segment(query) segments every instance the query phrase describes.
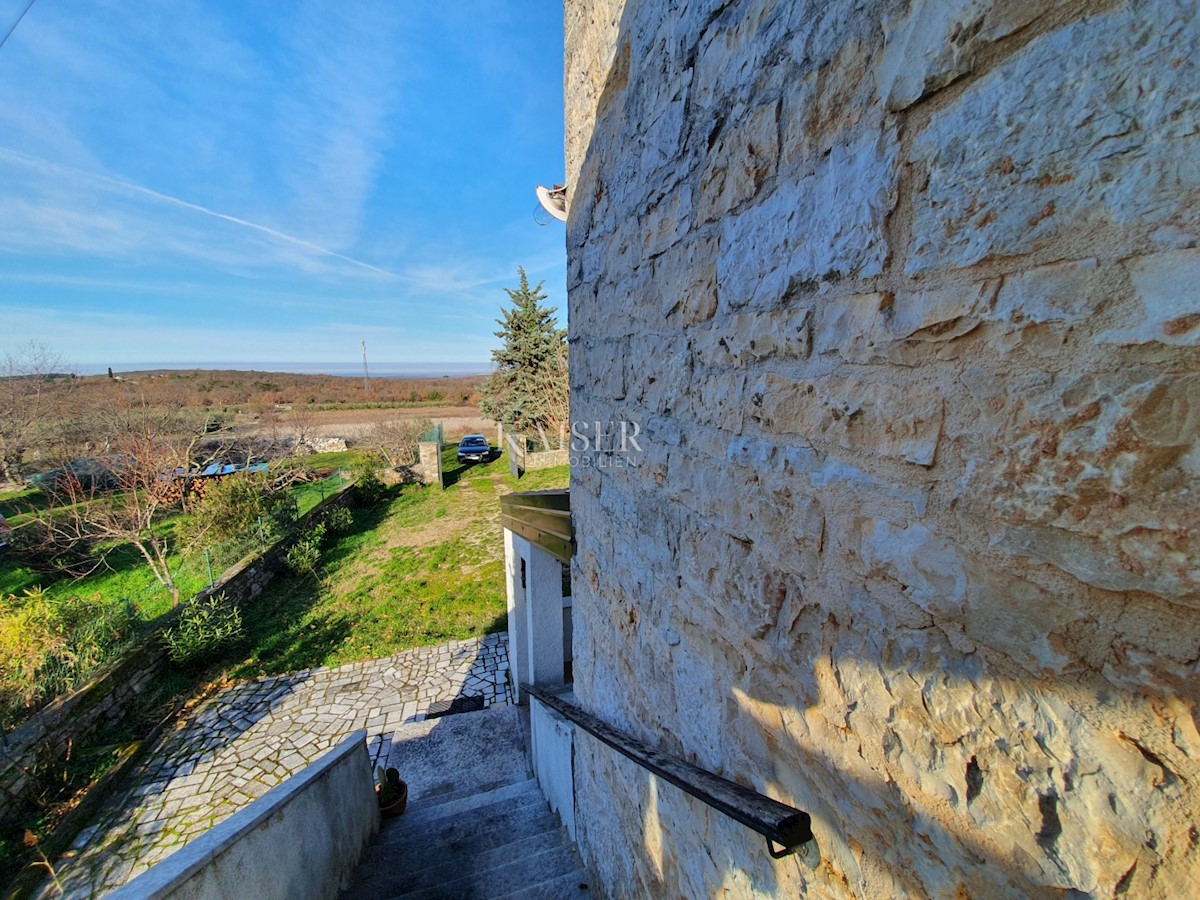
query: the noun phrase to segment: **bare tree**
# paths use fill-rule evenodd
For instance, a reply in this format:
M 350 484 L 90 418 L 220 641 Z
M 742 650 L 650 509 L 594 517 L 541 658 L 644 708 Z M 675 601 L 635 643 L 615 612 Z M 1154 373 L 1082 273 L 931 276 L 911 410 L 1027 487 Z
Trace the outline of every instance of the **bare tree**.
M 256 414 L 253 430 L 260 438 L 274 446 L 280 446 L 283 442 L 283 423 L 279 408 L 274 404 L 264 404 Z
M 319 433 L 319 417 L 315 411 L 305 406 L 293 405 L 283 422 L 284 427 L 290 438 L 293 454 L 299 454 L 311 451 L 313 442 Z
M 74 377 L 64 372 L 66 365 L 61 357 L 42 344 L 32 341 L 14 351 L 6 352 L 0 364 L 0 481 L 11 481 L 17 478 L 26 455 L 52 445 L 57 433 L 63 426 L 74 384 Z
M 373 423 L 360 437 L 361 445 L 383 457 L 389 468 L 394 468 L 413 465 L 417 460 L 417 447 L 421 437 L 432 428 L 432 422 L 428 419 L 421 419 L 397 417 Z
M 175 580 L 178 562 L 196 548 L 204 536 L 204 529 L 190 529 L 185 544 L 175 539 L 174 530 L 164 526 L 186 500 L 186 493 L 178 490 L 175 480 L 211 458 L 197 458 L 197 448 L 207 439 L 205 423 L 179 409 L 151 407 L 142 399 L 110 413 L 103 442 L 106 453 L 93 459 L 87 472 L 67 467 L 48 489 L 52 500 L 38 518 L 47 541 L 61 547 L 88 547 L 101 565 L 111 552 L 126 544 L 136 548 L 157 581 L 170 592 L 177 606 L 181 595 Z

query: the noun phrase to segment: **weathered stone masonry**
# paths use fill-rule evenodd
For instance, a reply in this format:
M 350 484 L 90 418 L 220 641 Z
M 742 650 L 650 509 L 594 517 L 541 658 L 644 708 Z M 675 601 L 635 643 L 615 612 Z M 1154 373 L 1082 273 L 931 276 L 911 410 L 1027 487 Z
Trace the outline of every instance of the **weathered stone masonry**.
M 571 485 L 579 548 L 573 570 L 576 694 L 588 710 L 686 758 L 812 812 L 823 862 L 771 861 L 760 838 L 580 736 L 575 764 L 580 849 L 617 896 L 808 893 L 814 896 L 1194 896 L 1200 893 L 1200 734 L 1197 730 L 1200 582 L 1200 12 L 1192 0 L 746 2 L 567 0 L 566 13 L 568 240 L 573 420 L 639 422 L 639 466 L 575 467 Z

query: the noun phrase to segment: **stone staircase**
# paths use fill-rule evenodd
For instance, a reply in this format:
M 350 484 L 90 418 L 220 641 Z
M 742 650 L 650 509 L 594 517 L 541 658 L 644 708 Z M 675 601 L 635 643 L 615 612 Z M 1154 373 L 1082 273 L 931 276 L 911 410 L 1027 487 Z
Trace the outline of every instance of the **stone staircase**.
M 406 726 L 394 733 L 385 757 L 409 784 L 410 798 L 406 815 L 384 822 L 379 836 L 363 857 L 351 886 L 343 895 L 343 900 L 378 900 L 401 897 L 416 900 L 487 898 L 546 900 L 592 896 L 577 855 L 556 814 L 551 811 L 535 780 L 529 774 L 519 713 L 514 707 L 493 707 L 479 712 L 465 713 Z

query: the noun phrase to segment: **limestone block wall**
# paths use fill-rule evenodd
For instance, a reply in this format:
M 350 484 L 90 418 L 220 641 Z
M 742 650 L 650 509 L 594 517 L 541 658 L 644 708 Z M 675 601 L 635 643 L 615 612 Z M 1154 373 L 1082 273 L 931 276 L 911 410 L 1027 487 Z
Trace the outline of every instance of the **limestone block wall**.
M 582 852 L 615 896 L 804 893 L 816 896 L 1194 896 L 1200 889 L 1200 688 L 1200 10 L 1195 0 L 859 0 L 855 1 L 567 0 L 566 58 L 569 292 L 573 420 L 638 422 L 640 451 L 596 453 L 592 465 L 572 467 L 575 687 L 580 703 L 619 728 L 812 813 L 823 861 L 770 860 L 762 839 L 583 738 L 576 745 L 576 815 Z

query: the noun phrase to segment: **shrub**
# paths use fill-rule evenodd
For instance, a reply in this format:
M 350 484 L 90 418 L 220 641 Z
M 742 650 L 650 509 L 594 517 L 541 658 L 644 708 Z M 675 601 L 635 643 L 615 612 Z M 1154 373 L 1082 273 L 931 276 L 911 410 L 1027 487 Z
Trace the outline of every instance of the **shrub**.
M 117 655 L 133 638 L 135 621 L 124 600 L 104 600 L 99 593 L 89 597 L 70 596 L 52 600 L 39 586 L 0 598 L 0 722 L 10 724 L 52 699 L 77 687 L 102 664 Z
M 325 534 L 326 529 L 324 523 L 318 523 L 313 526 L 292 545 L 285 554 L 285 560 L 288 567 L 297 575 L 315 575 L 320 556 L 320 544 Z
M 345 534 L 352 530 L 354 523 L 353 515 L 349 509 L 343 506 L 335 506 L 327 512 L 323 523 L 331 534 Z
M 206 541 L 216 543 L 258 536 L 260 519 L 266 536 L 270 538 L 284 532 L 297 516 L 296 499 L 286 490 L 274 490 L 271 482 L 265 474 L 233 474 L 206 485 L 203 499 L 194 505 L 192 519 L 183 526 L 187 533 L 180 535 L 186 543 L 189 536 L 203 536 Z
M 221 651 L 241 639 L 243 632 L 240 611 L 236 604 L 229 602 L 223 593 L 215 596 L 202 597 L 198 595 L 184 602 L 178 623 L 163 632 L 162 639 L 173 661 L 181 665 L 197 664 L 213 658 Z
M 375 461 L 369 459 L 357 464 L 351 472 L 355 480 L 354 492 L 356 500 L 363 506 L 373 506 L 382 500 L 386 494 L 387 488 L 377 474 Z

